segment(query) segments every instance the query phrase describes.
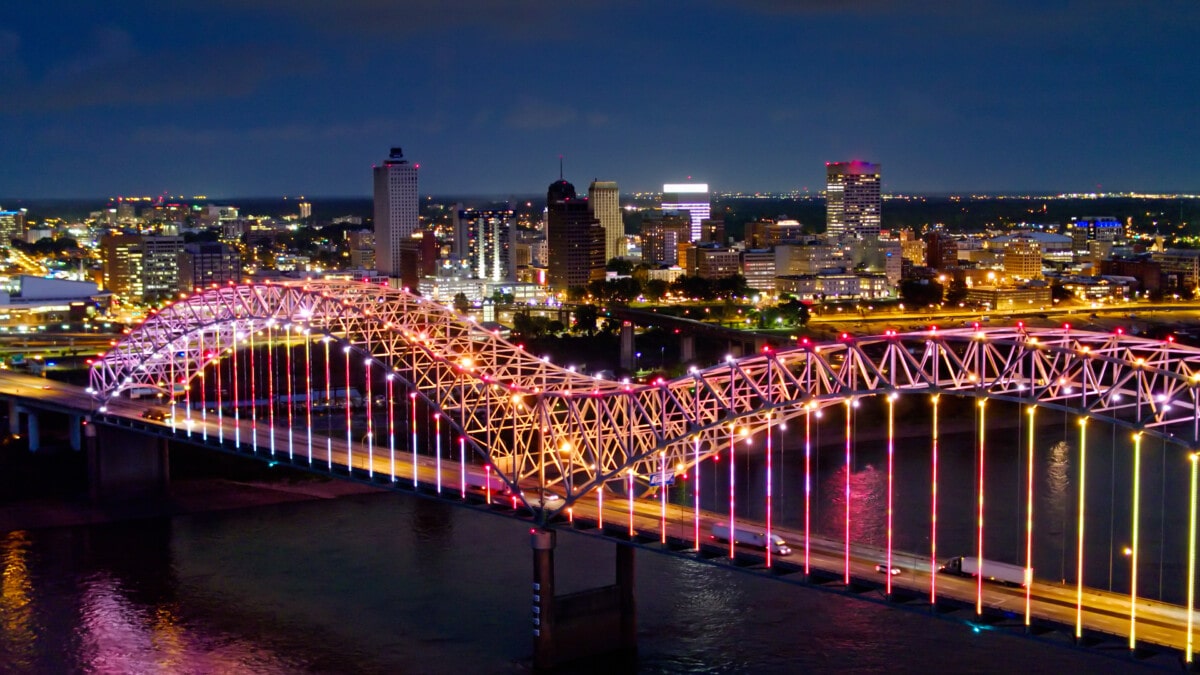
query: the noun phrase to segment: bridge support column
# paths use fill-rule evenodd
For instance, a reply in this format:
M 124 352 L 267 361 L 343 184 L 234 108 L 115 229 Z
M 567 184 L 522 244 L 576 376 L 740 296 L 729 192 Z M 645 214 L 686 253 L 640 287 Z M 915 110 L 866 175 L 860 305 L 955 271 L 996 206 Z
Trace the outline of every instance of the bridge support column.
M 635 360 L 634 331 L 632 323 L 626 321 L 622 323 L 620 334 L 620 367 L 632 371 L 635 367 Z
M 89 424 L 83 427 L 88 455 L 89 491 L 92 500 L 97 502 L 131 499 L 160 497 L 166 493 L 169 483 L 168 443 L 166 439 L 137 433 L 130 430 Z
M 628 657 L 636 655 L 635 551 L 632 546 L 622 543 L 616 545 L 616 584 L 559 596 L 554 596 L 554 571 L 553 550 L 556 542 L 554 531 L 535 529 L 531 536 L 534 566 L 533 597 L 533 664 L 536 672 L 547 672 L 569 663 L 601 655 L 612 654 Z
M 25 412 L 27 421 L 27 435 L 28 445 L 30 452 L 37 452 L 40 448 L 40 433 L 38 413 L 33 410 L 26 409 L 22 411 Z
M 9 434 L 15 436 L 20 434 L 20 411 L 16 399 L 8 399 L 8 406 Z
M 69 429 L 68 428 L 69 438 L 69 444 L 71 449 L 79 452 L 82 448 L 82 442 L 81 431 L 83 423 L 83 417 L 78 415 L 70 415 L 68 419 Z
M 695 336 L 690 334 L 683 334 L 680 340 L 680 361 L 683 363 L 688 363 L 695 360 Z

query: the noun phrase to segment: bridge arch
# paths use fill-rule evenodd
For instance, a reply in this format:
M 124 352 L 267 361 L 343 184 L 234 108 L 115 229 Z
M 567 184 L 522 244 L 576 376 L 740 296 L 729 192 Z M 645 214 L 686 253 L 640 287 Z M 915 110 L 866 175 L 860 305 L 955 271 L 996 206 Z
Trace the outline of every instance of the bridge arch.
M 244 338 L 261 329 L 299 331 L 307 341 L 324 337 L 367 357 L 416 393 L 512 484 L 535 480 L 564 493 L 563 509 L 580 496 L 603 485 L 622 485 L 631 476 L 642 491 L 663 468 L 677 473 L 727 447 L 730 433 L 753 435 L 821 408 L 880 394 L 963 395 L 1063 410 L 1193 447 L 1200 442 L 1200 350 L 1165 341 L 1064 329 L 993 328 L 897 333 L 771 351 L 722 363 L 672 380 L 640 385 L 599 380 L 561 368 L 504 340 L 444 306 L 400 290 L 368 283 L 325 281 L 230 285 L 205 290 L 163 309 L 136 328 L 93 365 L 90 388 L 101 403 L 132 387 L 161 387 L 180 370 L 192 378 L 217 356 L 210 352 L 247 346 Z

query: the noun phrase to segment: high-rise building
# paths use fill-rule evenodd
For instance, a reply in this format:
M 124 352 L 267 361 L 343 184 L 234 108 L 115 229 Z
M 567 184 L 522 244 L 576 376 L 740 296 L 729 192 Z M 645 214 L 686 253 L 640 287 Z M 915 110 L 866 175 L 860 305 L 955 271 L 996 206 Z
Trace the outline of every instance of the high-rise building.
M 103 285 L 106 291 L 135 300 L 142 298 L 142 260 L 141 237 L 137 235 L 109 234 L 102 237 L 100 244 L 103 258 Z
M 178 291 L 190 292 L 194 289 L 208 286 L 213 283 L 224 284 L 231 281 L 240 282 L 242 275 L 241 257 L 237 249 L 232 246 L 217 242 L 201 242 L 184 244 L 178 255 Z
M 1042 256 L 1041 249 L 1037 241 L 1031 238 L 1017 236 L 1010 239 L 1004 249 L 1003 262 L 1005 274 L 1015 279 L 1022 280 L 1037 280 L 1042 279 Z
M 0 244 L 6 248 L 10 245 L 11 240 L 24 238 L 23 226 L 18 219 L 23 220 L 22 214 L 17 211 L 6 211 L 0 210 Z
M 494 282 L 511 281 L 515 279 L 514 239 L 516 228 L 514 212 L 510 209 L 486 210 L 465 209 L 457 211 L 455 227 L 455 253 L 459 259 L 467 263 L 474 278 Z
M 826 163 L 827 181 L 826 189 L 827 223 L 826 233 L 832 236 L 862 239 L 877 238 L 880 233 L 881 212 L 880 165 L 859 161 Z
M 183 236 L 106 235 L 101 241 L 104 260 L 104 283 L 106 290 L 139 302 L 151 302 L 174 296 L 179 282 L 178 256 L 183 247 Z
M 706 218 L 702 223 L 702 231 L 699 243 L 711 243 L 726 244 L 725 222 L 723 218 Z
M 591 280 L 602 280 L 605 275 L 605 233 L 599 221 L 592 213 L 586 199 L 580 199 L 571 183 L 561 179 L 549 186 L 547 197 L 547 256 L 549 260 L 548 285 L 555 289 L 565 289 L 577 286 L 586 286 Z
M 383 164 L 374 167 L 374 222 L 377 270 L 382 274 L 394 278 L 402 277 L 400 245 L 417 230 L 419 204 L 417 170 L 418 166 L 403 159 L 402 148 L 394 147 Z
M 594 180 L 589 187 L 588 202 L 593 214 L 599 221 L 605 233 L 605 261 L 625 255 L 624 226 L 621 212 L 618 186 L 616 182 Z
M 648 264 L 673 266 L 677 264 L 681 245 L 689 241 L 691 229 L 690 215 L 686 213 L 657 211 L 644 214 L 641 229 L 642 259 Z
M 298 204 L 299 216 L 300 219 L 305 220 L 310 219 L 312 215 L 312 203 L 305 201 L 303 201 Z
M 958 266 L 958 247 L 957 242 L 952 236 L 940 231 L 932 231 L 925 234 L 926 254 L 926 265 L 932 269 L 945 270 Z
M 174 296 L 179 283 L 179 271 L 178 258 L 184 244 L 182 236 L 171 235 L 169 236 L 143 236 L 141 244 L 142 252 L 142 300 L 148 302 L 157 301 Z
M 702 234 L 702 224 L 704 220 L 709 218 L 711 214 L 711 203 L 707 184 L 664 184 L 662 198 L 661 207 L 664 211 L 673 210 L 685 210 L 689 212 L 692 224 L 691 241 L 700 241 Z

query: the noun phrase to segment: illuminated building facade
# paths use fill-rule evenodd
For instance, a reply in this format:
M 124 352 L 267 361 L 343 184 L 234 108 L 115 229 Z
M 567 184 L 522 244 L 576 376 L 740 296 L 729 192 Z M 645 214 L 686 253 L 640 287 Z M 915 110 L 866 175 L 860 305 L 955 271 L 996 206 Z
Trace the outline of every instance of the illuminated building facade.
M 602 280 L 605 276 L 605 233 L 599 221 L 592 213 L 586 199 L 578 198 L 573 184 L 561 179 L 549 186 L 547 198 L 547 229 L 548 285 L 557 290 L 564 290 L 571 287 L 586 286 L 591 280 Z
M 593 214 L 599 222 L 605 233 L 605 261 L 625 255 L 624 228 L 620 205 L 619 188 L 616 182 L 608 181 L 594 181 L 589 185 L 588 202 Z
M 681 245 L 689 241 L 691 230 L 690 216 L 685 213 L 664 213 L 660 211 L 645 214 L 641 228 L 642 260 L 647 263 L 673 265 L 677 264 Z
M 827 235 L 863 239 L 876 238 L 880 235 L 881 212 L 880 165 L 861 161 L 827 163 L 826 205 L 827 209 Z
M 230 282 L 240 282 L 242 278 L 242 267 L 240 254 L 236 248 L 219 242 L 185 243 L 178 255 L 178 291 L 190 292 L 194 289 L 209 286 L 214 283 L 223 284 Z
M 466 209 L 457 211 L 455 230 L 455 251 L 459 259 L 467 263 L 474 278 L 494 282 L 513 281 L 515 277 L 514 237 L 516 228 L 513 210 L 484 210 Z
M 404 276 L 401 264 L 401 246 L 418 228 L 419 206 L 417 166 L 404 159 L 401 148 L 396 147 L 391 149 L 388 159 L 381 165 L 374 166 L 374 220 L 377 269 L 386 276 L 396 278 Z
M 702 239 L 703 221 L 710 218 L 711 212 L 711 205 L 708 184 L 702 183 L 695 184 L 664 184 L 662 196 L 661 207 L 664 211 L 676 210 L 689 212 L 692 225 L 690 235 L 690 241 L 698 241 Z

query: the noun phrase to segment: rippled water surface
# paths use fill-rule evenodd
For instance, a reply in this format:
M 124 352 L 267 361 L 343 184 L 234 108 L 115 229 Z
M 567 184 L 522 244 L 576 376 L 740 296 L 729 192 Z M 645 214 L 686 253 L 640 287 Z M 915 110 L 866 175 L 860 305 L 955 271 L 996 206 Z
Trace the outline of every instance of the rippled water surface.
M 528 673 L 531 650 L 528 608 L 531 567 L 526 525 L 515 521 L 400 495 L 374 495 L 107 526 L 0 534 L 0 673 Z M 805 672 L 1047 672 L 1125 672 L 1131 663 L 997 634 L 974 634 L 961 624 L 640 551 L 638 558 L 639 672 L 776 673 Z M 559 538 L 557 569 L 560 593 L 613 582 L 613 545 L 563 533 Z M 618 673 L 614 665 L 599 662 L 574 669 Z

